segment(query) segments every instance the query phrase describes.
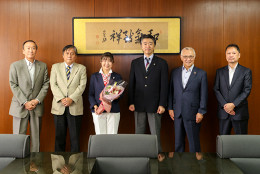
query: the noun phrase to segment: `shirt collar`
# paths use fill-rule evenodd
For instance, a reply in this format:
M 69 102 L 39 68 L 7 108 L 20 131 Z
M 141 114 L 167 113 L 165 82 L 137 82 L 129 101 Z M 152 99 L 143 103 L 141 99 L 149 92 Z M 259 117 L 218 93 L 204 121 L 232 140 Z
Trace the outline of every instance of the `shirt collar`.
M 151 56 L 147 57 L 144 55 L 144 60 L 146 58 L 150 58 L 150 63 L 152 59 L 153 59 L 154 55 L 153 53 Z
M 64 61 L 66 69 L 68 66 L 71 68 L 73 67 L 74 63 L 69 66 L 70 65 L 67 65 Z
M 28 60 L 25 58 L 24 58 L 26 62 L 27 66 L 30 66 L 34 64 L 35 63 L 35 59 L 33 63 L 32 63 Z
M 104 74 L 104 73 L 101 67 L 99 71 L 100 74 Z M 112 72 L 112 69 L 110 69 L 109 74 L 113 73 Z
M 183 64 L 182 68 L 183 72 L 185 70 L 188 72 L 192 72 L 192 71 L 194 67 L 194 63 L 187 71 Z
M 228 69 L 232 71 L 235 71 L 237 67 L 238 63 L 237 63 L 235 67 L 232 69 L 228 64 Z

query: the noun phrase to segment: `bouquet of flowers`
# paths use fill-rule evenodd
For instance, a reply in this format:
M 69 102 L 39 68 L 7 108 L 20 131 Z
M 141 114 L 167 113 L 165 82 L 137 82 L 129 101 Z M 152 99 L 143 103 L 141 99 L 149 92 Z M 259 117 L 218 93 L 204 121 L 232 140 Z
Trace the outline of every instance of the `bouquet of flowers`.
M 101 104 L 99 106 L 97 110 L 97 113 L 100 114 L 105 110 L 109 113 L 111 109 L 112 105 L 112 101 L 119 98 L 123 93 L 127 84 L 127 82 L 122 80 L 117 82 L 115 81 L 110 81 L 105 87 L 100 94 L 100 96 Z

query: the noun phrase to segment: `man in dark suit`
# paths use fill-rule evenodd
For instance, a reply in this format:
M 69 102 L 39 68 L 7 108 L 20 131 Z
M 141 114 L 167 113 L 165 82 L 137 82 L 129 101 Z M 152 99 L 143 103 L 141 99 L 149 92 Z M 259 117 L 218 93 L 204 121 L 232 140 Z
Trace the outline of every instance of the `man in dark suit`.
M 228 66 L 222 67 L 216 71 L 216 76 L 214 88 L 215 94 L 218 101 L 218 115 L 220 127 L 220 135 L 226 135 L 230 134 L 233 126 L 235 134 L 247 134 L 248 128 L 248 122 L 249 116 L 248 107 L 248 103 L 247 99 L 250 93 L 252 86 L 252 73 L 250 69 L 240 65 L 238 61 L 240 57 L 240 50 L 237 44 L 231 44 L 226 47 L 226 59 L 228 63 Z
M 170 83 L 168 107 L 170 117 L 174 120 L 175 134 L 175 152 L 183 152 L 185 149 L 185 131 L 188 138 L 189 144 L 189 148 L 190 152 L 201 152 L 199 134 L 202 120 L 204 115 L 207 111 L 208 88 L 207 81 L 207 75 L 205 71 L 194 66 L 195 57 L 196 57 L 195 51 L 192 47 L 187 47 L 182 49 L 181 54 L 181 59 L 183 63 L 183 66 L 173 70 L 171 74 L 171 79 Z
M 12 63 L 10 67 L 9 78 L 10 87 L 12 91 L 13 96 L 10 108 L 9 114 L 13 116 L 13 134 L 26 134 L 28 122 L 30 122 L 31 146 L 31 152 L 39 152 L 40 148 L 40 135 L 42 118 L 44 111 L 44 99 L 48 91 L 49 86 L 49 82 L 47 66 L 46 64 L 42 62 L 35 59 L 37 51 L 37 44 L 32 40 L 28 40 L 23 43 L 23 53 L 25 57 L 24 59 Z
M 159 152 L 162 152 L 160 141 L 161 115 L 164 113 L 167 102 L 168 82 L 168 65 L 166 61 L 154 55 L 154 49 L 156 45 L 156 39 L 151 35 L 142 35 L 140 42 L 144 54 L 145 55 L 132 61 L 130 73 L 129 86 L 129 110 L 134 111 L 135 119 L 135 134 L 144 134 L 146 130 L 147 118 L 149 125 L 151 134 L 157 135 L 158 144 Z

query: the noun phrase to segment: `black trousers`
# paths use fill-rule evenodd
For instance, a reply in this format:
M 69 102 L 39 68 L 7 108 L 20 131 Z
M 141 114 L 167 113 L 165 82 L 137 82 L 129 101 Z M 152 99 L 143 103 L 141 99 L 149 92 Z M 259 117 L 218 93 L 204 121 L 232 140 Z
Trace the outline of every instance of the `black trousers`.
M 55 129 L 55 152 L 64 152 L 66 147 L 66 140 L 67 132 L 67 128 L 69 129 L 70 139 L 71 148 L 71 152 L 79 152 L 80 150 L 80 132 L 82 116 L 75 116 L 71 115 L 69 111 L 69 107 L 66 107 L 65 111 L 63 115 L 54 115 Z
M 231 118 L 234 116 L 228 115 L 230 116 L 226 119 L 219 119 L 220 133 L 220 135 L 230 135 L 231 133 L 232 127 L 233 127 L 235 134 L 248 134 L 248 119 L 244 120 L 235 120 Z

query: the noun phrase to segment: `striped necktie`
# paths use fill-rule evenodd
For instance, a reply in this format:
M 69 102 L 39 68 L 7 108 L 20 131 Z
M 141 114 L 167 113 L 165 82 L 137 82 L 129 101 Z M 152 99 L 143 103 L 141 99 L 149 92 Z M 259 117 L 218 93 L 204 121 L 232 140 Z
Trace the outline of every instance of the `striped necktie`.
M 146 71 L 148 71 L 148 69 L 150 62 L 150 58 L 145 58 L 146 62 L 145 69 L 146 67 Z
M 68 66 L 67 66 L 66 70 L 67 80 L 69 80 L 70 76 L 70 68 L 72 67 Z

